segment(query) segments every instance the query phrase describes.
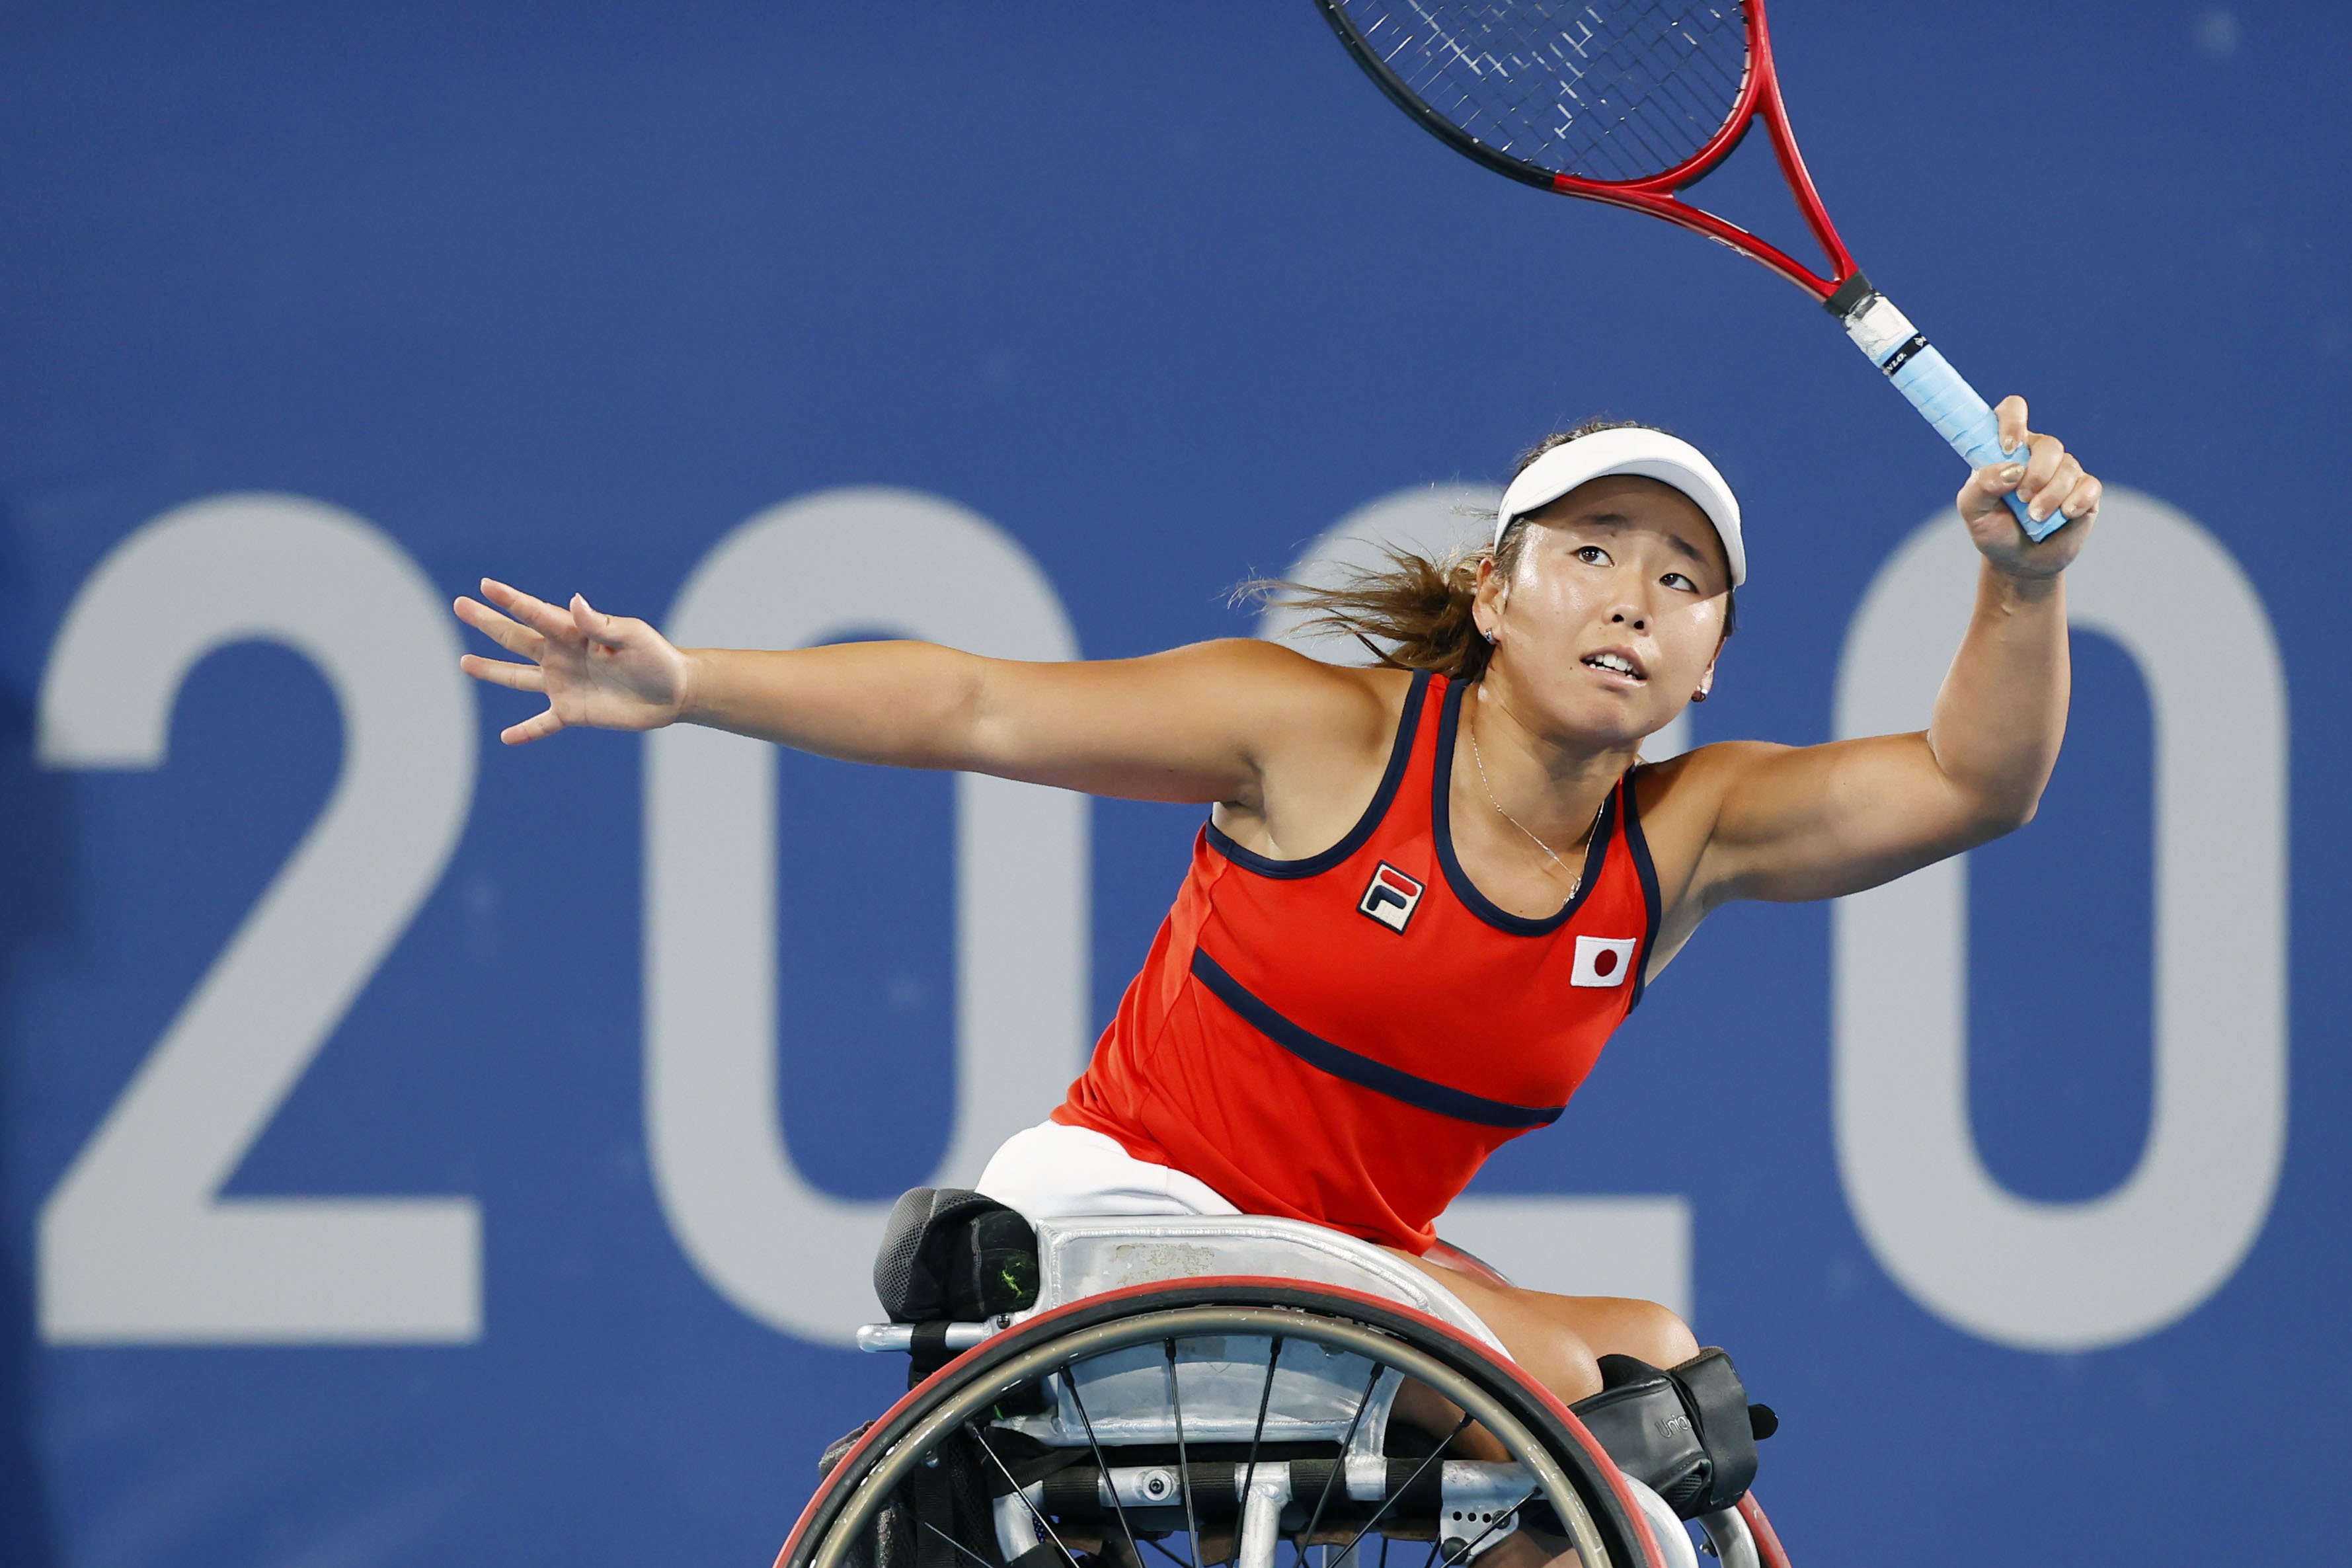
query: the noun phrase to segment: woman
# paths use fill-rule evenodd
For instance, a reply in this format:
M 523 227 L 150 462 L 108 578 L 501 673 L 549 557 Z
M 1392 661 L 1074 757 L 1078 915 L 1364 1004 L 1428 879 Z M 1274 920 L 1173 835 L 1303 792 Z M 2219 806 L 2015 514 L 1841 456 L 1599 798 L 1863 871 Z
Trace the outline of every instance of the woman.
M 2005 833 L 2029 820 L 2060 749 L 2069 684 L 2062 574 L 2089 532 L 2102 488 L 2054 438 L 2032 435 L 2030 460 L 1977 470 L 1958 491 L 1959 511 L 1982 555 L 1975 614 L 1925 731 L 1802 748 L 1733 742 L 1642 766 L 1641 742 L 1710 690 L 1747 563 L 1737 500 L 1703 455 L 1662 431 L 1589 426 L 1530 452 L 1507 491 L 1490 547 L 1444 567 L 1403 557 L 1396 574 L 1318 597 L 1324 611 L 1390 647 L 1382 668 L 1337 668 L 1265 642 L 1226 640 L 1129 660 L 1042 666 L 991 660 L 929 645 L 880 642 L 775 652 L 676 649 L 646 622 L 603 616 L 580 596 L 561 609 L 492 581 L 456 613 L 528 664 L 465 657 L 469 676 L 548 698 L 547 710 L 503 732 L 519 744 L 576 724 L 633 731 L 694 721 L 839 759 L 990 773 L 1100 795 L 1212 805 L 1183 890 L 1087 1069 L 1049 1121 L 1013 1138 L 980 1185 L 1025 1214 L 1269 1212 L 1328 1224 L 1379 1242 L 1442 1277 L 1535 1375 L 1570 1403 L 1601 1388 L 1595 1356 L 1616 1352 L 1674 1367 L 1697 1348 L 1683 1323 L 1654 1303 L 1525 1291 L 1429 1261 L 1433 1221 L 1495 1146 L 1557 1116 L 1610 1033 L 1709 911 L 1730 899 L 1824 899 L 1869 888 Z M 2032 544 L 2003 504 L 2014 489 L 2038 520 L 2063 510 L 2071 525 Z M 2005 448 L 2028 439 L 2024 403 L 2000 407 Z

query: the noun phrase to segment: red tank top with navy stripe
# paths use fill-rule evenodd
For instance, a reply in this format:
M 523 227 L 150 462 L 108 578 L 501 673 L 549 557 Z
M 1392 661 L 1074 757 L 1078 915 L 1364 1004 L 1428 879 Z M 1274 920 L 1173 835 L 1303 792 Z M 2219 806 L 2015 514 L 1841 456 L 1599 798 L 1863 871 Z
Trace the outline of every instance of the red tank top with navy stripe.
M 1612 791 L 1590 836 L 1578 894 L 1554 916 L 1527 919 L 1496 907 L 1470 882 L 1454 852 L 1449 827 L 1449 779 L 1465 684 L 1424 672 L 1412 678 L 1383 778 L 1362 816 L 1337 846 L 1307 859 L 1270 860 L 1207 825 L 1196 838 L 1189 873 L 1139 972 L 1055 1121 L 1109 1134 L 1133 1156 L 1196 1176 L 1244 1211 L 1310 1221 L 1418 1254 L 1433 1243 L 1438 1216 L 1500 1144 L 1558 1118 L 1614 1029 L 1638 1002 L 1658 919 L 1658 893 L 1628 773 Z

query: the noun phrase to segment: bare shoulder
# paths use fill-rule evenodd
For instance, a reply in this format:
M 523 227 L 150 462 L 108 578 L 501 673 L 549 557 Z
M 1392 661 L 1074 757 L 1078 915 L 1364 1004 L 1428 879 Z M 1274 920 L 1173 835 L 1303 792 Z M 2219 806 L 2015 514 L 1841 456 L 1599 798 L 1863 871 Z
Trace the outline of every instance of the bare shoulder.
M 1661 900 L 1670 913 L 1685 905 L 1698 881 L 1702 862 L 1722 819 L 1725 804 L 1757 767 L 1794 749 L 1776 742 L 1738 741 L 1710 743 L 1642 769 L 1635 774 L 1634 788 L 1643 830 L 1659 881 Z
M 1171 656 L 1198 660 L 1202 669 L 1222 681 L 1229 700 L 1279 725 L 1265 735 L 1267 750 L 1377 743 L 1384 752 L 1411 682 L 1410 671 L 1328 664 L 1277 643 L 1254 638 L 1231 638 L 1191 646 Z
M 1232 637 L 1211 640 L 1174 650 L 1175 655 L 1219 664 L 1239 677 L 1273 683 L 1310 686 L 1332 692 L 1366 689 L 1391 681 L 1401 685 L 1408 679 L 1407 672 L 1373 667 L 1368 668 L 1326 663 L 1282 643 L 1254 637 Z
M 1412 678 L 1405 669 L 1328 665 L 1276 644 L 1215 644 L 1234 676 L 1237 704 L 1246 709 L 1258 787 L 1252 796 L 1218 802 L 1214 817 L 1223 831 L 1246 847 L 1274 858 L 1303 858 L 1336 843 L 1362 813 L 1384 771 Z

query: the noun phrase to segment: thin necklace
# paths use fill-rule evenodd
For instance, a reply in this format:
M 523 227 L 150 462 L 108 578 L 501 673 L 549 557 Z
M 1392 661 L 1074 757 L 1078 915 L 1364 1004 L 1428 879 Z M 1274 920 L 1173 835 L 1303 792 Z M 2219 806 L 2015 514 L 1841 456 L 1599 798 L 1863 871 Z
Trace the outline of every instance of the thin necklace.
M 1572 868 L 1542 839 L 1501 806 L 1494 793 L 1483 764 L 1483 759 L 1475 736 L 1474 724 L 1468 731 L 1473 752 L 1474 762 L 1491 805 L 1507 821 L 1542 850 L 1551 861 L 1570 878 L 1567 900 L 1575 899 L 1581 884 L 1581 868 Z M 1605 808 L 1608 797 L 1604 794 L 1601 807 L 1595 809 L 1594 825 L 1598 824 L 1601 809 Z

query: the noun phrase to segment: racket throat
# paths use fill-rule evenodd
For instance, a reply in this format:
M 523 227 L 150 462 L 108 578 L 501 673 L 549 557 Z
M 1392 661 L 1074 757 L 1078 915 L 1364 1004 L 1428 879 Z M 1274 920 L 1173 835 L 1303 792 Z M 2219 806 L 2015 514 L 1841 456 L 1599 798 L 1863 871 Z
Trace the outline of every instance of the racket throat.
M 1915 357 L 1930 348 L 1926 339 L 1900 310 L 1871 286 L 1866 277 L 1857 269 L 1831 296 L 1823 307 L 1839 319 L 1851 341 L 1890 379 L 1895 378 Z

